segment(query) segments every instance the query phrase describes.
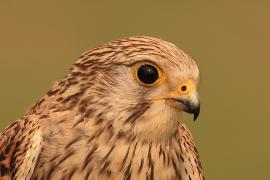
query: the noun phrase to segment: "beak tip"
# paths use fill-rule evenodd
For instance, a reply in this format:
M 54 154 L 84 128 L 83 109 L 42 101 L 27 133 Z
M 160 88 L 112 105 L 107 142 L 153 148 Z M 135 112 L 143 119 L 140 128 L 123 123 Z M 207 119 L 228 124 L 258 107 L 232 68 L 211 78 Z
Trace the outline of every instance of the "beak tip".
M 194 123 L 196 121 L 199 115 L 200 114 L 194 114 Z
M 193 111 L 194 117 L 194 121 L 196 121 L 199 116 L 200 112 L 200 105 Z
M 177 101 L 183 105 L 184 106 L 183 110 L 185 110 L 183 111 L 194 115 L 194 121 L 196 121 L 199 116 L 200 112 L 200 102 L 198 101 L 199 102 L 192 104 L 194 103 L 191 103 L 188 101 L 180 99 L 176 99 L 176 101 Z

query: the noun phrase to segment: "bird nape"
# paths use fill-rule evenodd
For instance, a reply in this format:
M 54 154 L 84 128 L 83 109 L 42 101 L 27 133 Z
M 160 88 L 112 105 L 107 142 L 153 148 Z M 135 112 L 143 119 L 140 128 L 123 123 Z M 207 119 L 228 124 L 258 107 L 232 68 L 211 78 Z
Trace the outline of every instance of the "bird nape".
M 202 168 L 197 151 L 190 132 L 182 121 L 182 111 L 194 114 L 194 119 L 198 118 L 200 107 L 197 89 L 199 78 L 199 71 L 195 61 L 182 51 L 172 44 L 157 38 L 139 36 L 110 42 L 85 53 L 75 62 L 70 71 L 64 79 L 54 84 L 51 90 L 23 117 L 12 124 L 4 130 L 0 136 L 0 179 L 11 180 L 54 179 L 87 179 L 91 180 L 112 179 L 120 180 L 125 179 L 162 179 L 200 180 L 204 179 Z

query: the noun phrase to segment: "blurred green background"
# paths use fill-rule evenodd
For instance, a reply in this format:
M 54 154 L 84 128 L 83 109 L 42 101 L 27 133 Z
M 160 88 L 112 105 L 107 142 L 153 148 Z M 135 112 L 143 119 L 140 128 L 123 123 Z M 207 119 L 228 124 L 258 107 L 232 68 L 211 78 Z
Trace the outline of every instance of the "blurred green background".
M 207 0 L 201 1 L 190 0 L 164 1 L 91 1 L 82 0 L 76 1 L 37 1 L 31 0 L 20 1 L 11 0 L 0 2 L 0 130 L 10 123 L 20 117 L 41 97 L 49 90 L 53 82 L 64 77 L 71 65 L 84 51 L 114 39 L 135 35 L 147 35 L 162 38 L 175 44 L 189 54 L 198 62 L 201 73 L 201 81 L 200 92 L 202 100 L 202 114 L 196 123 L 192 122 L 188 116 L 186 120 L 196 140 L 203 164 L 207 180 L 220 180 L 237 179 L 251 180 L 260 179 L 264 180 L 270 179 L 269 166 L 270 158 L 269 154 L 270 150 L 270 126 L 269 109 L 270 75 L 269 71 L 270 61 L 270 1 L 251 1 L 243 0 L 211 1 Z

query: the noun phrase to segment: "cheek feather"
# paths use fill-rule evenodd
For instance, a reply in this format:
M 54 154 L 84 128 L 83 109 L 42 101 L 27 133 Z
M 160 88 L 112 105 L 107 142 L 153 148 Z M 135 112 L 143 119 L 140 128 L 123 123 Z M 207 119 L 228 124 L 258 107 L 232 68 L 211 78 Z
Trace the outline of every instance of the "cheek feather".
M 145 141 L 153 142 L 167 140 L 176 132 L 178 122 L 180 121 L 181 115 L 180 111 L 174 109 L 165 103 L 165 101 L 159 100 L 161 101 L 156 101 L 152 103 L 148 110 L 135 122 L 135 125 L 132 131 L 135 134 L 140 138 Z

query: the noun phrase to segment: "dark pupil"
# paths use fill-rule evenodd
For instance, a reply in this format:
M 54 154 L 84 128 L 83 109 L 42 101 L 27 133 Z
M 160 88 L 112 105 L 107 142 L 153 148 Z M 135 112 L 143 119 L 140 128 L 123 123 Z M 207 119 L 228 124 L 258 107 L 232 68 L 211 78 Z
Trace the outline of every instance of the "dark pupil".
M 137 75 L 140 80 L 141 81 L 146 84 L 153 84 L 158 78 L 158 72 L 156 68 L 154 66 L 150 65 L 142 65 L 138 70 Z

